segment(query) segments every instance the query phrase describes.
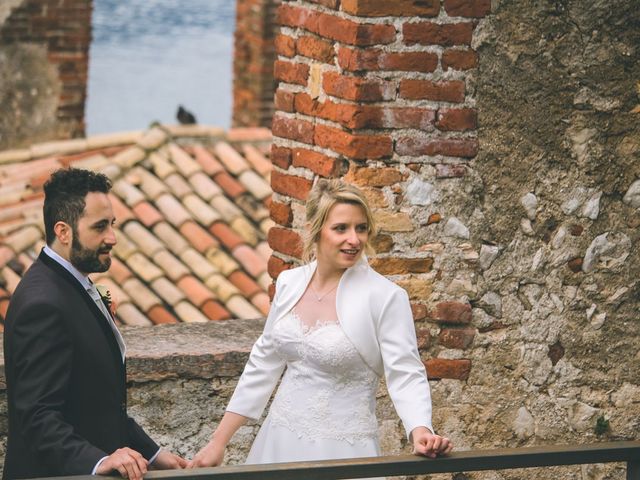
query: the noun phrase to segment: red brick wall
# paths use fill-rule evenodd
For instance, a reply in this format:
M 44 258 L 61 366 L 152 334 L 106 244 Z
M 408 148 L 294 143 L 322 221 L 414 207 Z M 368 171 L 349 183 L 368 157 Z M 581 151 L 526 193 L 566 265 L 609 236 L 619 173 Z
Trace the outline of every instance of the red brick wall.
M 283 1 L 277 14 L 281 29 L 275 40 L 277 55 L 274 71 L 278 83 L 273 124 L 272 219 L 280 225 L 272 229 L 268 239 L 274 251 L 269 270 L 272 277 L 300 261 L 304 201 L 316 177 L 340 177 L 361 187 L 370 199 L 381 227 L 376 257 L 371 260 L 372 266 L 404 287 L 410 295 L 422 349 L 428 349 L 435 341 L 440 348 L 467 349 L 476 330 L 470 328 L 471 306 L 462 298 L 431 302 L 430 297 L 437 283 L 431 248 L 422 236 L 425 226 L 441 221 L 438 211 L 419 221 L 420 200 L 411 199 L 411 181 L 426 178 L 435 183 L 463 177 L 467 171 L 466 165 L 478 154 L 477 117 L 470 78 L 479 60 L 470 43 L 479 18 L 489 13 L 490 0 L 430 0 L 426 2 L 365 0 Z M 426 362 L 431 378 L 468 378 L 471 360 L 438 358 Z M 437 339 L 430 336 L 431 327 L 439 328 Z
M 276 84 L 273 75 L 273 63 L 275 58 L 274 37 L 277 29 L 276 18 L 276 11 L 281 0 L 237 0 L 235 39 L 234 48 L 233 111 L 232 122 L 234 126 L 261 126 L 270 127 L 273 114 L 273 96 Z
M 91 34 L 91 22 L 92 0 L 25 0 L 10 12 L 9 16 L 0 26 L 0 44 L 6 46 L 24 44 L 37 44 L 46 46 L 48 61 L 56 68 L 61 86 L 55 113 L 56 128 L 50 133 L 50 138 L 67 138 L 83 136 L 85 128 L 84 113 L 87 86 L 88 56 Z M 16 121 L 29 121 L 18 112 L 13 112 L 16 116 Z M 24 91 L 22 95 L 31 95 L 30 91 Z

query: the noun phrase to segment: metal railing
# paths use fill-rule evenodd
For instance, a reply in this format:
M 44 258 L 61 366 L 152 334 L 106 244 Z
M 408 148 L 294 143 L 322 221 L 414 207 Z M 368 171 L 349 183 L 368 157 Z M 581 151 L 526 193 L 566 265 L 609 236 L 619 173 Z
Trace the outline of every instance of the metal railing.
M 619 462 L 625 462 L 627 467 L 626 480 L 640 480 L 640 441 L 625 441 L 583 445 L 545 446 L 511 449 L 481 450 L 454 452 L 447 456 L 433 459 L 408 455 L 305 462 L 253 465 L 229 466 L 188 470 L 154 471 L 148 473 L 144 479 L 187 480 L 333 480 L 350 478 L 377 477 L 510 469 L 519 468 L 542 467 Z M 96 480 L 96 476 L 75 476 L 73 477 L 55 477 L 79 480 Z M 120 477 L 98 477 L 104 480 L 115 479 Z

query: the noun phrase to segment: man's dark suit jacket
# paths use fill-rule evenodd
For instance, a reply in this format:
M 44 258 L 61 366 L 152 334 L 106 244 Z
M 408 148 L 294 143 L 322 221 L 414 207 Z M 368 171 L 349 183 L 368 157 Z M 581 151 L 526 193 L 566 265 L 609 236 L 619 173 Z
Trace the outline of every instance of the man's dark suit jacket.
M 42 252 L 38 259 L 26 273 L 12 296 L 5 323 L 4 342 L 5 370 L 8 398 L 9 433 L 4 469 L 4 479 L 11 479 L 89 474 L 101 458 L 122 447 L 129 446 L 149 460 L 159 448 L 126 412 L 126 372 L 116 340 L 106 318 L 80 283 L 64 267 Z

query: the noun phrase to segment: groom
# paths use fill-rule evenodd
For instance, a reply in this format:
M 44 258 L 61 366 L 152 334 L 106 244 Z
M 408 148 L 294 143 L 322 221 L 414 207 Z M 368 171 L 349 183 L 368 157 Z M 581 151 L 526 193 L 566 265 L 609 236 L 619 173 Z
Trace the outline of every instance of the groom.
M 6 317 L 4 339 L 5 370 L 8 399 L 9 434 L 4 469 L 4 479 L 119 473 L 130 480 L 140 480 L 150 466 L 161 469 L 184 468 L 185 460 L 160 448 L 127 413 L 125 346 L 112 318 L 87 274 L 107 271 L 111 263 L 110 251 L 116 242 L 113 226 L 115 220 L 108 194 L 111 184 L 106 176 L 85 170 L 69 169 L 56 171 L 45 185 L 44 216 L 46 245 L 13 293 Z

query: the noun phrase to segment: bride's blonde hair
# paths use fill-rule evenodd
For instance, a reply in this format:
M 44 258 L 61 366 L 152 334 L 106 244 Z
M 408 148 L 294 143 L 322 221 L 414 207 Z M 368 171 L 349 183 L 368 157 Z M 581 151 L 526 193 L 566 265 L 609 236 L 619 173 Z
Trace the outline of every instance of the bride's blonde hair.
M 335 179 L 330 180 L 320 179 L 311 190 L 306 203 L 306 212 L 307 230 L 304 238 L 303 261 L 309 261 L 314 258 L 314 248 L 320 238 L 320 232 L 326 221 L 330 210 L 335 204 L 348 204 L 360 206 L 363 210 L 367 219 L 367 227 L 368 239 L 364 246 L 364 250 L 367 255 L 373 254 L 374 250 L 371 243 L 376 234 L 375 222 L 367 200 L 363 193 L 356 187 L 341 180 Z

